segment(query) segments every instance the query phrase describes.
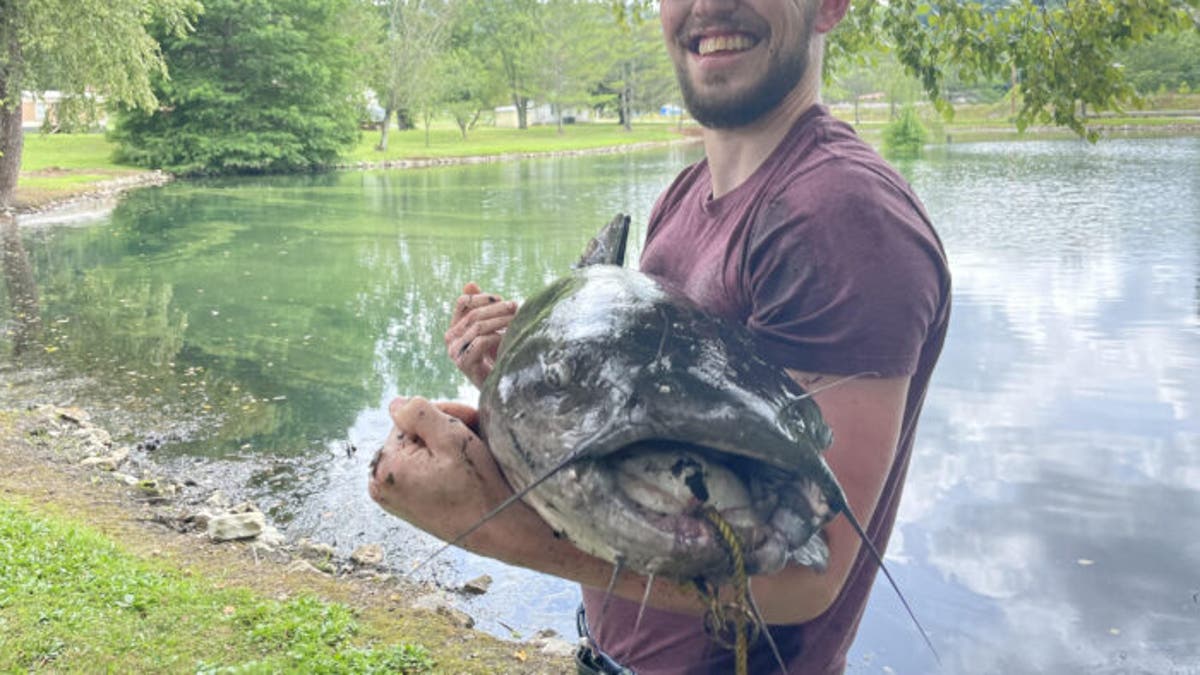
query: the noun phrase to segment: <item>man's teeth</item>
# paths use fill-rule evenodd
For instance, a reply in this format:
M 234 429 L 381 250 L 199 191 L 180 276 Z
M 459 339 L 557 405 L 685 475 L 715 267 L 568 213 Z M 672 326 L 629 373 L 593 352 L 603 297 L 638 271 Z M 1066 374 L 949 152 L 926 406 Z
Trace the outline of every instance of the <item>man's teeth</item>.
M 743 51 L 749 49 L 754 46 L 755 42 L 751 37 L 744 35 L 721 35 L 723 36 L 705 37 L 700 39 L 697 49 L 698 54 L 702 56 L 718 52 L 733 51 Z

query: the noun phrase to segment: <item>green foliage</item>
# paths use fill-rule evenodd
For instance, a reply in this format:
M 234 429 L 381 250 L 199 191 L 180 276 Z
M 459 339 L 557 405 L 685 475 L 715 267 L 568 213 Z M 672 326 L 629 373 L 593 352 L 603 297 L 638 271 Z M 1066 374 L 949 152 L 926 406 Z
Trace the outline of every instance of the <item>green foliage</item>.
M 379 145 L 379 150 L 386 150 L 388 127 L 392 115 L 415 113 L 426 115 L 444 98 L 442 84 L 449 84 L 440 77 L 446 45 L 457 9 L 454 0 L 385 0 L 377 4 L 380 21 L 378 25 L 378 43 L 368 49 L 372 63 L 368 70 L 371 84 L 385 112 Z
M 567 106 L 587 106 L 590 102 L 592 89 L 605 75 L 613 56 L 611 48 L 615 25 L 606 8 L 591 2 L 576 0 L 549 0 L 543 7 L 542 20 L 545 39 L 543 56 L 539 61 L 538 84 L 547 102 L 554 106 L 561 125 L 562 109 Z
M 119 157 L 124 161 L 183 174 L 265 173 L 309 170 L 332 165 L 342 149 L 356 141 L 358 116 L 362 106 L 357 39 L 346 28 L 358 5 L 352 0 L 208 0 L 192 35 L 163 35 L 163 52 L 171 70 L 171 78 L 157 78 L 154 84 L 161 106 L 152 113 L 123 109 L 112 137 L 120 144 Z
M 1200 32 L 1188 32 L 1160 35 L 1147 42 L 1125 49 L 1119 57 L 1129 80 L 1139 92 L 1145 94 L 1174 89 L 1185 83 L 1193 87 L 1200 84 Z
M 928 132 L 920 120 L 914 105 L 906 105 L 902 109 L 898 117 L 887 125 L 883 131 L 883 153 L 890 158 L 915 158 L 921 155 L 928 136 Z
M 96 97 L 148 110 L 156 104 L 150 78 L 166 74 L 158 44 L 145 28 L 148 23 L 156 22 L 165 34 L 182 35 L 200 6 L 195 0 L 0 0 L 0 211 L 11 205 L 17 183 L 23 143 L 20 108 L 22 91 L 60 90 L 65 94 L 64 120 L 88 122 L 94 119 Z
M 0 672 L 48 669 L 65 672 L 148 672 L 261 673 L 292 672 L 331 673 L 420 673 L 432 669 L 433 659 L 423 647 L 408 644 L 368 647 L 359 644 L 359 630 L 351 608 L 306 597 L 284 602 L 261 598 L 243 590 L 219 589 L 133 558 L 95 532 L 35 516 L 23 509 L 0 501 Z
M 1082 110 L 1095 111 L 1116 110 L 1139 101 L 1135 89 L 1118 64 L 1120 51 L 1158 35 L 1200 30 L 1200 0 L 987 0 L 983 3 L 954 0 L 854 0 L 843 23 L 832 33 L 827 49 L 826 76 L 851 63 L 860 63 L 873 45 L 892 52 L 921 85 L 945 116 L 953 114 L 944 87 L 951 73 L 967 82 L 1009 78 L 1015 72 L 1020 107 L 1015 122 L 1022 131 L 1032 123 L 1050 123 L 1070 128 L 1080 135 L 1091 135 L 1084 125 Z M 625 14 L 654 7 L 654 0 L 608 0 L 616 12 Z
M 486 63 L 492 77 L 502 83 L 510 104 L 517 106 L 521 129 L 526 127 L 525 107 L 537 94 L 537 75 L 544 49 L 546 35 L 541 29 L 543 5 L 539 0 L 460 0 L 461 16 L 456 37 L 457 44 L 470 43 L 482 57 L 481 62 Z
M 953 69 L 966 81 L 1015 75 L 1020 105 L 1015 121 L 1020 130 L 1037 121 L 1066 127 L 1081 135 L 1096 136 L 1085 128 L 1082 111 L 1112 110 L 1138 101 L 1136 93 L 1117 63 L 1117 51 L 1156 35 L 1193 28 L 1197 21 L 1192 15 L 1200 0 L 1067 0 L 1055 3 L 1039 3 L 1026 0 L 988 7 L 949 0 L 864 0 L 855 14 L 869 12 L 881 32 L 881 40 L 893 49 L 906 68 L 917 76 L 939 109 L 948 115 L 951 111 L 942 93 L 947 70 Z M 838 38 L 851 43 L 863 41 L 861 31 L 871 30 L 866 19 L 851 25 L 851 32 Z
M 200 9 L 200 3 L 195 0 L 58 0 L 16 1 L 0 2 L 0 98 L 6 90 L 12 97 L 24 90 L 40 91 L 50 89 L 81 95 L 87 92 L 144 109 L 153 108 L 156 102 L 151 87 L 151 78 L 166 73 L 157 40 L 145 30 L 148 23 L 157 23 L 162 34 L 182 36 Z

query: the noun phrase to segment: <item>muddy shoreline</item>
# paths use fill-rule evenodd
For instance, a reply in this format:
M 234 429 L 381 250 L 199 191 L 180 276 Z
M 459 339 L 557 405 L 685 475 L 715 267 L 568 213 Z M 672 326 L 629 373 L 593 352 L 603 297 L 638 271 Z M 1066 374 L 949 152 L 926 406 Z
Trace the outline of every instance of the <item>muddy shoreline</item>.
M 204 480 L 164 474 L 144 450 L 119 444 L 84 411 L 73 407 L 42 404 L 21 409 L 0 409 L 0 498 L 25 504 L 54 518 L 88 524 L 136 555 L 160 560 L 277 598 L 308 594 L 352 606 L 368 620 L 410 626 L 397 639 L 410 639 L 412 632 L 452 672 L 560 673 L 570 670 L 573 636 L 535 635 L 522 642 L 508 642 L 474 629 L 472 617 L 454 608 L 452 593 L 477 593 L 479 588 L 445 589 L 404 579 L 388 569 L 375 547 L 364 546 L 345 556 L 327 544 L 305 540 L 289 541 L 278 533 L 252 504 L 235 504 Z M 259 523 L 244 531 L 231 531 L 215 524 L 219 520 Z

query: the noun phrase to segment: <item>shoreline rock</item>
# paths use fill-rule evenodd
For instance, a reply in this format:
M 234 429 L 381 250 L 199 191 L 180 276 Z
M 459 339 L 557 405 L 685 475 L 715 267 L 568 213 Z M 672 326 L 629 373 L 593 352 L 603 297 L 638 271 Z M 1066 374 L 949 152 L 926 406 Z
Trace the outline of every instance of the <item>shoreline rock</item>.
M 35 227 L 51 223 L 60 224 L 66 221 L 91 221 L 111 211 L 120 195 L 132 189 L 165 185 L 176 178 L 171 174 L 160 170 L 151 170 L 91 184 L 77 193 L 34 206 L 15 208 L 12 212 L 21 227 Z
M 95 466 L 82 466 L 78 460 L 111 452 L 111 447 L 95 441 L 101 434 L 75 433 L 92 425 L 85 411 L 64 406 L 0 405 L 0 499 L 32 514 L 69 524 L 77 522 L 102 534 L 130 554 L 219 588 L 230 586 L 247 588 L 258 597 L 284 601 L 303 596 L 314 596 L 326 602 L 341 603 L 356 609 L 359 620 L 388 635 L 407 636 L 430 648 L 444 672 L 481 673 L 503 672 L 526 675 L 572 672 L 568 642 L 545 645 L 540 633 L 533 639 L 501 639 L 489 633 L 463 627 L 475 621 L 466 615 L 450 616 L 455 603 L 451 597 L 443 601 L 448 609 L 439 611 L 435 602 L 418 608 L 418 599 L 441 591 L 436 584 L 414 582 L 399 575 L 354 566 L 339 554 L 332 573 L 324 572 L 294 553 L 295 545 L 282 542 L 274 549 L 260 539 L 213 543 L 195 522 L 182 522 L 184 513 L 201 509 L 248 509 L 246 504 L 230 506 L 230 499 L 193 481 L 184 481 L 182 490 L 166 501 L 145 498 L 143 485 L 152 482 L 161 488 L 177 482 L 154 475 L 164 472 L 139 451 L 132 451 L 118 471 L 106 472 Z M 0 370 L 0 387 L 4 386 L 4 372 Z

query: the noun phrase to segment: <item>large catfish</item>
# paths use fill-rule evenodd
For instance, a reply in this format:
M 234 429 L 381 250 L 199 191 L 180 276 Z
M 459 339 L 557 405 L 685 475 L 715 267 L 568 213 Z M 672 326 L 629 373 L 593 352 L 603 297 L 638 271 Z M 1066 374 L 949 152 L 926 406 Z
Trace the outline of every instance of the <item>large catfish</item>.
M 820 528 L 847 507 L 845 496 L 821 455 L 832 439 L 815 402 L 783 369 L 758 357 L 750 331 L 740 324 L 711 315 L 655 278 L 621 267 L 629 218 L 619 216 L 593 241 L 577 269 L 525 301 L 505 334 L 494 370 L 483 385 L 479 401 L 481 432 L 513 488 L 557 531 L 585 551 L 635 571 L 684 581 L 700 577 L 719 584 L 733 573 L 727 540 L 702 513 L 712 509 L 736 532 L 749 574 L 774 572 L 790 561 L 822 569 L 829 555 Z
M 791 562 L 823 570 L 829 555 L 821 528 L 840 513 L 845 514 L 881 567 L 880 555 L 863 532 L 822 454 L 833 439 L 813 398 L 780 367 L 762 359 L 746 326 L 712 315 L 656 278 L 622 267 L 629 219 L 619 215 L 592 241 L 576 269 L 525 301 L 505 333 L 494 368 L 483 384 L 479 400 L 480 431 L 516 494 L 495 513 L 517 499 L 525 500 L 556 531 L 584 551 L 643 575 L 720 586 L 736 575 L 772 573 Z

